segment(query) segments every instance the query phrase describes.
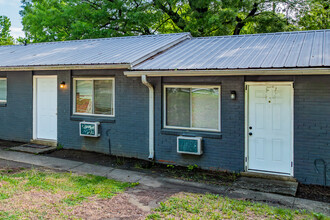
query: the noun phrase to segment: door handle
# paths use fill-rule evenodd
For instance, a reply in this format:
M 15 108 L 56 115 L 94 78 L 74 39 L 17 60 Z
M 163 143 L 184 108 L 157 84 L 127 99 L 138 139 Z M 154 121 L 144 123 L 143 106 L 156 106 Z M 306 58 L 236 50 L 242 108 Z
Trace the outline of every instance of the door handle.
M 249 136 L 252 136 L 253 133 L 251 132 L 249 132 Z

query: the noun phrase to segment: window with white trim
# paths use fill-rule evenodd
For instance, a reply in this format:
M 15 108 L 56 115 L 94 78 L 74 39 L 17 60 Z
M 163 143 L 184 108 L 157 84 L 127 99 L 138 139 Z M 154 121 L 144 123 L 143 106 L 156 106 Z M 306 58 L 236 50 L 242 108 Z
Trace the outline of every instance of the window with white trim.
M 6 103 L 7 101 L 7 79 L 5 78 L 0 78 L 0 103 Z
M 202 86 L 168 85 L 164 87 L 164 128 L 184 129 L 199 130 L 216 131 L 220 131 L 220 86 L 208 86 L 200 85 Z
M 74 90 L 74 114 L 89 115 L 111 116 L 115 116 L 115 111 L 114 107 L 115 103 L 115 82 L 114 78 L 74 78 L 73 84 Z

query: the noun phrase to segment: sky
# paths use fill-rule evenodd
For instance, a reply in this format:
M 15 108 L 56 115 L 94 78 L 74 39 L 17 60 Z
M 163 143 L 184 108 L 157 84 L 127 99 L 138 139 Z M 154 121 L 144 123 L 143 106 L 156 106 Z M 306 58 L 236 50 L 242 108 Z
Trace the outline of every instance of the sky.
M 22 30 L 23 27 L 21 23 L 21 15 L 20 17 L 19 12 L 21 9 L 21 4 L 20 0 L 0 0 L 0 15 L 3 15 L 8 17 L 9 18 L 10 18 L 12 26 L 11 27 L 11 34 L 14 38 L 23 37 L 25 36 L 23 31 Z

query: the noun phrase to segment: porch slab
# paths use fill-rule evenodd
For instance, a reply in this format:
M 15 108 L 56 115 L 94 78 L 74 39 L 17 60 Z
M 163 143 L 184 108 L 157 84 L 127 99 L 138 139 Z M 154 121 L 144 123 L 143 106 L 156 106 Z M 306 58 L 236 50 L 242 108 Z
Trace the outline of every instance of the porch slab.
M 56 150 L 56 147 L 52 146 L 43 145 L 35 144 L 25 144 L 23 145 L 22 145 L 10 148 L 10 150 L 16 151 L 29 153 L 36 154 L 48 153 Z
M 297 191 L 298 186 L 298 182 L 297 182 L 282 180 L 267 179 L 261 178 L 242 177 L 237 180 L 237 181 L 233 183 L 233 187 L 238 188 L 251 190 L 263 192 L 280 194 L 285 195 L 295 196 Z

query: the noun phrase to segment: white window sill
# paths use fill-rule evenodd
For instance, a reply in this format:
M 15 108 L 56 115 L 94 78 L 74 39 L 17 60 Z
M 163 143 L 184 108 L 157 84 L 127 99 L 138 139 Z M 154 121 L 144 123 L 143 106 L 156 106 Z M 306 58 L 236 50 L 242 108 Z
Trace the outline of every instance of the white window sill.
M 113 117 L 106 116 L 106 117 L 98 115 L 96 118 L 94 115 L 86 115 L 78 114 L 80 115 L 75 114 L 70 117 L 71 122 L 72 121 L 88 121 L 93 122 L 110 123 L 115 123 L 115 118 Z
M 174 129 L 165 128 L 161 129 L 161 134 L 164 135 L 184 136 L 196 136 L 206 138 L 218 139 L 222 139 L 222 134 L 219 132 L 201 131 L 193 130 L 175 129 Z

